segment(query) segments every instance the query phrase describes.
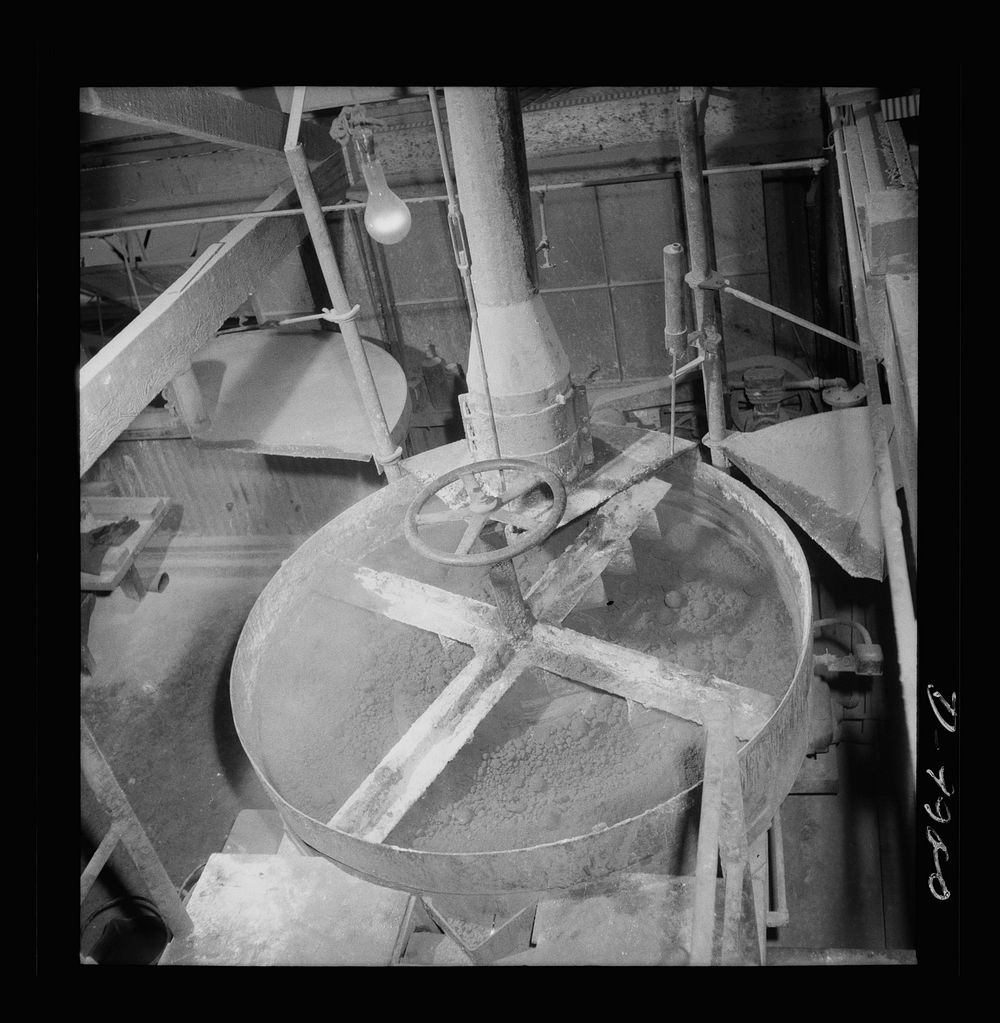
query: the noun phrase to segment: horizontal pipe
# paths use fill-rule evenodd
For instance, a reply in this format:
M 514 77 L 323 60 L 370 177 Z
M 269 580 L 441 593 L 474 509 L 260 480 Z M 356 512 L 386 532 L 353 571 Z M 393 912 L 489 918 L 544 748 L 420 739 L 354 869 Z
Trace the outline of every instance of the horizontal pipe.
M 735 165 L 707 168 L 702 171 L 704 176 L 732 173 L 754 172 L 768 170 L 778 170 L 804 168 L 812 169 L 815 174 L 827 164 L 827 160 L 822 158 L 761 164 L 751 164 Z
M 557 294 L 611 289 L 638 286 L 662 286 L 662 280 L 652 280 L 628 281 L 606 283 L 602 282 L 590 285 L 572 286 L 557 288 L 538 288 L 539 294 Z M 397 307 L 419 307 L 462 302 L 462 298 L 458 295 L 429 299 L 398 300 L 393 303 Z
M 189 226 L 213 223 L 236 222 L 246 219 L 303 215 L 302 208 L 263 212 L 251 211 L 235 214 L 179 219 L 80 232 L 80 238 L 98 238 L 131 231 L 143 231 L 168 227 Z M 530 192 L 542 192 L 587 187 L 601 187 L 655 180 L 665 180 L 679 176 L 677 171 L 668 171 L 663 173 L 530 186 Z M 744 168 L 715 168 L 704 171 L 705 175 L 739 170 L 772 169 L 789 166 L 807 165 L 818 161 L 794 161 L 789 164 L 748 165 Z M 323 213 L 344 212 L 368 207 L 366 202 L 349 202 L 321 207 Z M 448 195 L 434 195 L 403 198 L 404 203 L 413 204 L 428 202 L 448 202 Z

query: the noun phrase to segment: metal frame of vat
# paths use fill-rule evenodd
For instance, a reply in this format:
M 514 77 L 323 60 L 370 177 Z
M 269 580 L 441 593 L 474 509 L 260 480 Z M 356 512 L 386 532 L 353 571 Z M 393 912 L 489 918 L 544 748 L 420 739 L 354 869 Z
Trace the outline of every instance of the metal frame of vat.
M 702 786 L 700 782 L 659 805 L 596 833 L 522 849 L 479 853 L 444 853 L 413 850 L 366 840 L 331 828 L 294 807 L 274 788 L 263 769 L 252 715 L 256 674 L 272 623 L 309 582 L 318 564 L 332 557 L 357 561 L 398 530 L 403 511 L 421 487 L 420 479 L 408 476 L 348 510 L 315 535 L 288 560 L 262 594 L 249 617 L 235 655 L 232 676 L 232 696 L 236 728 L 254 768 L 287 825 L 305 844 L 350 872 L 373 882 L 417 893 L 478 894 L 501 895 L 572 888 L 628 869 L 651 855 L 682 848 L 691 836 L 692 816 L 698 812 Z M 675 464 L 663 474 L 667 479 L 697 481 L 750 515 L 760 532 L 785 559 L 778 580 L 786 603 L 797 610 L 800 647 L 793 679 L 770 719 L 738 752 L 748 847 L 764 838 L 782 801 L 791 789 L 805 755 L 808 738 L 808 688 L 811 659 L 812 594 L 808 570 L 801 549 L 779 515 L 745 487 L 713 468 L 699 463 L 694 466 Z M 463 457 L 459 444 L 455 463 Z M 644 431 L 627 431 L 640 438 Z

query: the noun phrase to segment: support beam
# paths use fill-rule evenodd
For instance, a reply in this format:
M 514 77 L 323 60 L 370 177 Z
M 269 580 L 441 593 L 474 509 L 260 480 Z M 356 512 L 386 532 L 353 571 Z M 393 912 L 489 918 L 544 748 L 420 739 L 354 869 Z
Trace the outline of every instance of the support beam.
M 227 316 L 243 302 L 272 268 L 300 242 L 307 228 L 300 217 L 243 221 L 207 252 L 189 271 L 148 307 L 80 370 L 81 476 L 164 386 L 188 368 L 193 355 L 213 336 Z M 319 183 L 330 196 L 343 197 L 347 184 L 342 155 L 338 152 L 314 170 Z M 263 211 L 289 207 L 296 194 L 290 181 L 274 192 L 259 209 Z
M 142 87 L 80 88 L 79 98 L 81 112 L 139 125 L 157 132 L 172 132 L 243 149 L 282 155 L 288 116 L 280 112 L 202 88 L 186 87 Z M 324 128 L 306 121 L 301 127 L 300 138 L 309 160 L 323 160 L 340 150 Z
M 696 879 L 693 912 L 690 963 L 695 966 L 711 966 L 716 913 L 716 894 L 725 766 L 724 734 L 716 727 L 708 727 L 707 734 L 696 861 Z
M 500 626 L 496 608 L 482 601 L 456 594 L 397 574 L 340 562 L 332 562 L 324 566 L 312 588 L 316 593 L 384 615 L 389 618 L 478 648 L 498 633 Z
M 670 440 L 667 435 L 656 431 L 639 431 L 629 427 L 616 428 L 610 424 L 600 423 L 594 432 L 601 439 L 608 438 L 611 443 L 615 443 L 616 431 L 623 431 L 616 435 L 628 439 L 623 441 L 624 450 L 594 472 L 578 481 L 568 492 L 566 509 L 558 525 L 563 526 L 601 504 L 613 496 L 651 477 L 674 459 L 688 452 L 697 451 L 696 443 L 677 438 L 674 451 L 670 452 Z M 632 443 L 631 438 L 637 435 L 641 438 Z
M 348 798 L 328 823 L 330 827 L 372 842 L 381 842 L 471 737 L 476 727 L 516 681 L 528 663 L 518 654 L 510 659 L 509 649 L 495 648 L 487 653 L 478 655 L 455 677 L 358 788 Z
M 725 881 L 725 893 L 721 956 L 722 965 L 738 965 L 740 960 L 740 933 L 744 920 L 744 906 L 753 903 L 753 898 L 745 899 L 745 888 L 750 895 L 751 880 L 748 875 L 749 857 L 743 795 L 733 722 L 730 714 L 724 712 L 711 722 L 709 729 L 720 732 L 720 750 L 723 761 L 723 772 L 719 842 L 720 857 Z M 757 914 L 751 914 L 755 925 Z
M 614 497 L 598 510 L 587 527 L 572 545 L 550 564 L 525 596 L 534 616 L 553 624 L 561 623 L 611 561 L 619 544 L 631 537 L 645 516 L 651 512 L 670 489 L 670 485 L 654 478 L 639 484 Z
M 179 896 L 177 889 L 165 870 L 112 771 L 98 746 L 88 725 L 81 715 L 81 772 L 99 804 L 111 817 L 111 828 L 116 840 L 123 844 L 131 857 L 159 912 L 175 937 L 183 937 L 191 932 L 193 924 Z M 81 880 L 81 904 L 84 896 L 83 883 L 93 884 L 99 871 L 87 869 Z M 107 837 L 101 844 L 98 851 L 106 860 L 111 854 L 111 838 Z
M 528 655 L 531 663 L 561 676 L 702 725 L 707 714 L 721 702 L 728 702 L 731 707 L 736 735 L 747 741 L 760 730 L 777 707 L 777 701 L 769 695 L 620 646 L 564 628 L 559 628 L 540 622 L 533 628 L 533 643 Z

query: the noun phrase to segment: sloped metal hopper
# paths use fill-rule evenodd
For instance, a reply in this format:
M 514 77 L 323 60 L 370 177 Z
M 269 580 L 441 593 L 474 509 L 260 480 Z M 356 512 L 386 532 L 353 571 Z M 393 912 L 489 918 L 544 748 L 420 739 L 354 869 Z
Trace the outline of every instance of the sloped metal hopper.
M 875 465 L 868 420 L 870 411 L 866 406 L 802 417 L 755 432 L 729 434 L 722 445 L 728 456 L 759 488 L 816 540 L 851 576 L 880 580 L 884 578 L 883 542 L 875 484 Z
M 358 392 L 343 338 L 340 332 L 282 328 L 240 332 L 218 337 L 202 349 L 191 365 L 200 389 L 209 425 L 192 437 L 197 445 L 290 456 L 368 461 L 375 445 Z M 393 443 L 399 445 L 408 428 L 410 405 L 405 372 L 391 356 L 375 344 L 363 341 Z

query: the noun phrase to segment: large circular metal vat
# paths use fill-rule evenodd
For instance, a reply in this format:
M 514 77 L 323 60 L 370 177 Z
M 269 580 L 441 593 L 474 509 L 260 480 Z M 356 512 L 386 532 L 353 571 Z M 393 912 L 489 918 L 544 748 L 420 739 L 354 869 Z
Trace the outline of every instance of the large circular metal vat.
M 656 858 L 658 869 L 674 874 L 693 873 L 705 743 L 701 726 L 554 678 L 537 668 L 525 673 L 482 723 L 473 738 L 382 842 L 364 840 L 325 824 L 472 655 L 464 645 L 442 646 L 437 636 L 340 601 L 329 578 L 338 562 L 358 562 L 489 602 L 485 569 L 450 568 L 420 559 L 406 544 L 401 531 L 405 510 L 425 481 L 411 476 L 391 484 L 331 521 L 300 547 L 268 584 L 250 614 L 236 651 L 230 683 L 236 728 L 251 762 L 290 830 L 314 851 L 374 883 L 421 893 L 501 894 L 574 888 Z M 764 725 L 739 750 L 749 841 L 763 834 L 794 782 L 806 751 L 812 615 L 810 578 L 800 547 L 778 514 L 742 484 L 689 456 L 673 462 L 656 475 L 672 486 L 655 510 L 660 532 L 636 533 L 634 569 L 606 573 L 604 599 L 576 609 L 564 625 L 771 694 L 777 706 Z M 579 535 L 589 515 L 554 532 L 536 558 L 514 559 L 520 575 L 531 575 Z M 595 440 L 600 461 L 616 453 Z

